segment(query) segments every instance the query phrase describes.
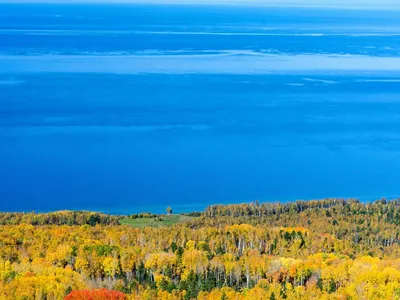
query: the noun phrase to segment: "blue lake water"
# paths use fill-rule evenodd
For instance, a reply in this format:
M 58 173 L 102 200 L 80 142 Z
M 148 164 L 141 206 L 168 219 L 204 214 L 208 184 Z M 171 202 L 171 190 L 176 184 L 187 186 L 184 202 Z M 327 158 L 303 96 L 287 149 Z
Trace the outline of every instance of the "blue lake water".
M 356 197 L 362 200 L 400 196 L 400 19 L 397 11 L 386 11 L 203 5 L 124 5 L 0 4 L 0 211 L 45 211 L 63 209 L 83 209 L 124 213 L 146 211 L 161 212 L 170 204 L 175 211 L 201 210 L 209 204 L 260 201 L 281 201 L 330 197 Z

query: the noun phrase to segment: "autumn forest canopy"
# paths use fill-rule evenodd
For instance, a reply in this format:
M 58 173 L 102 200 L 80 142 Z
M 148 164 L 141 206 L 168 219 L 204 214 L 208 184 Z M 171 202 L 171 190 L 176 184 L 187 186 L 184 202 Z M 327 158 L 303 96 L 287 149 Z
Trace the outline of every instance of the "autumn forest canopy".
M 189 214 L 185 216 L 140 214 L 127 216 L 78 211 L 63 211 L 43 214 L 33 213 L 0 213 L 0 299 L 219 299 L 400 299 L 400 200 L 378 200 L 372 203 L 362 203 L 357 200 L 326 199 L 315 201 L 298 201 L 290 203 L 259 203 L 209 206 L 203 213 Z M 142 221 L 148 221 L 144 226 L 134 226 Z

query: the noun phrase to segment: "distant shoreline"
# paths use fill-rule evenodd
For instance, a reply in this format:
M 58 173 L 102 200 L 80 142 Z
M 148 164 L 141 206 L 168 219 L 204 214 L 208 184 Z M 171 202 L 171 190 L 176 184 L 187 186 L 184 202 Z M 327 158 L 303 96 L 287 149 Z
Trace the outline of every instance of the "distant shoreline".
M 82 209 L 77 208 L 67 209 L 31 210 L 33 211 L 8 211 L 0 210 L 0 213 L 30 213 L 34 212 L 38 214 L 46 214 L 60 212 L 64 211 L 96 213 L 117 216 L 125 216 L 146 213 L 158 215 L 166 215 L 165 209 L 169 206 L 171 206 L 175 215 L 183 215 L 198 212 L 204 212 L 209 206 L 222 206 L 247 204 L 257 203 L 261 204 L 265 203 L 272 204 L 287 204 L 294 203 L 298 201 L 310 202 L 313 201 L 321 201 L 334 199 L 337 200 L 356 200 L 362 203 L 367 204 L 384 199 L 388 201 L 398 200 L 400 196 L 391 196 L 389 197 L 331 197 L 316 199 L 298 199 L 294 200 L 290 199 L 285 201 L 256 201 L 258 200 L 243 202 L 215 203 L 213 204 L 192 204 L 182 205 L 168 203 L 144 207 L 141 209 L 128 209 L 124 211 L 116 208 L 115 210 L 102 208 L 98 209 L 93 208 L 93 209 L 88 208 Z

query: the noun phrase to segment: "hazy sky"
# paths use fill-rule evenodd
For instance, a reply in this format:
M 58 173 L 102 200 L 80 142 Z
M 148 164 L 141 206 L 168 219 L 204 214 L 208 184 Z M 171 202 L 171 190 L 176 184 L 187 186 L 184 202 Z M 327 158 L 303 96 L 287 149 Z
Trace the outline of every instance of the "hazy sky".
M 400 8 L 400 0 L 0 0 L 0 2 L 14 3 L 17 2 L 33 2 L 31 3 L 40 2 L 63 3 L 97 2 L 99 3 L 188 3 L 197 4 L 201 3 L 208 4 L 249 4 L 256 5 L 291 6 L 307 6 L 330 7 L 364 8 Z

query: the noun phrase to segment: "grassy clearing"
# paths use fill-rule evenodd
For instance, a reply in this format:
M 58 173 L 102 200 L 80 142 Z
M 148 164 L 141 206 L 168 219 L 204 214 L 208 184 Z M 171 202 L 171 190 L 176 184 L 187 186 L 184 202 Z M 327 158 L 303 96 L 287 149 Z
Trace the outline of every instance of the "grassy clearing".
M 141 228 L 149 226 L 154 227 L 170 226 L 174 224 L 186 221 L 195 219 L 195 217 L 188 216 L 184 215 L 172 214 L 174 215 L 159 215 L 156 217 L 160 217 L 163 221 L 157 220 L 154 218 L 139 218 L 133 219 L 127 218 L 120 220 L 120 224 L 133 226 L 134 227 Z

